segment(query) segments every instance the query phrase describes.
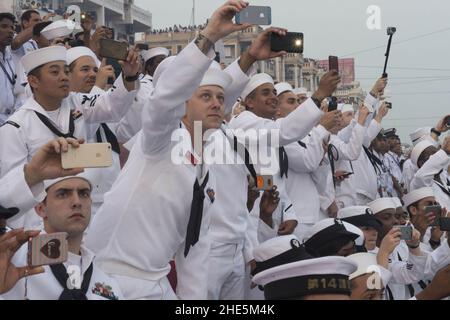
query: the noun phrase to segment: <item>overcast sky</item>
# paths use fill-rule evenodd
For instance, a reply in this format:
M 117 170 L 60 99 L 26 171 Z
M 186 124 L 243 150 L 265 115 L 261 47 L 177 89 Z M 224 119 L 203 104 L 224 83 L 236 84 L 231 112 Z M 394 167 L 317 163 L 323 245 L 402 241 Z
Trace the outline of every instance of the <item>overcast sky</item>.
M 292 31 L 304 32 L 305 36 L 305 47 L 304 56 L 317 59 L 333 55 L 356 58 L 356 76 L 365 90 L 369 91 L 373 82 L 381 75 L 384 62 L 384 55 L 388 38 L 386 34 L 386 26 L 397 26 L 389 64 L 390 89 L 392 96 L 393 108 L 384 124 L 385 128 L 395 126 L 400 131 L 403 142 L 411 143 L 407 135 L 417 127 L 435 124 L 439 118 L 450 112 L 450 2 L 442 0 L 322 0 L 279 0 L 275 1 L 253 0 L 251 4 L 272 6 L 272 22 L 274 26 L 284 27 Z M 154 28 L 165 28 L 175 24 L 188 25 L 191 18 L 192 0 L 135 0 L 136 4 L 152 12 Z M 224 0 L 196 0 L 196 24 L 202 24 Z M 378 5 L 381 10 L 381 30 L 369 30 L 365 24 L 370 15 L 365 12 L 370 5 Z M 361 52 L 379 46 L 381 48 Z

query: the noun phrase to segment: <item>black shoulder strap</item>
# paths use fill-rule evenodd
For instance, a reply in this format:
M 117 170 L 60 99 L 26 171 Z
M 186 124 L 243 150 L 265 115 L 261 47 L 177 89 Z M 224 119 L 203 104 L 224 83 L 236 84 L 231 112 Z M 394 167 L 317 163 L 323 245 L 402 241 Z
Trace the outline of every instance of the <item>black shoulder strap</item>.
M 101 126 L 103 129 L 105 133 L 106 139 L 111 145 L 113 151 L 120 155 L 120 146 L 116 136 L 115 135 L 107 125 L 108 124 L 102 123 Z M 96 133 L 97 142 L 103 142 L 102 140 L 100 126 Z

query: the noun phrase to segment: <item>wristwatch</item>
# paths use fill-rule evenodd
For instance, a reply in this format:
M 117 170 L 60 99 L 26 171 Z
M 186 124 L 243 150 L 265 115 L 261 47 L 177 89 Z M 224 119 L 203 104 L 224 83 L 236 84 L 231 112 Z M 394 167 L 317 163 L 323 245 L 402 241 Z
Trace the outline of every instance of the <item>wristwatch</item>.
M 124 77 L 125 81 L 129 82 L 133 82 L 138 80 L 139 78 L 139 72 L 134 76 L 130 76 Z
M 316 98 L 313 97 L 311 98 L 320 110 L 321 107 L 321 102 Z
M 433 129 L 432 127 L 431 132 L 435 134 L 439 137 L 441 134 L 441 132 L 437 131 L 434 127 Z

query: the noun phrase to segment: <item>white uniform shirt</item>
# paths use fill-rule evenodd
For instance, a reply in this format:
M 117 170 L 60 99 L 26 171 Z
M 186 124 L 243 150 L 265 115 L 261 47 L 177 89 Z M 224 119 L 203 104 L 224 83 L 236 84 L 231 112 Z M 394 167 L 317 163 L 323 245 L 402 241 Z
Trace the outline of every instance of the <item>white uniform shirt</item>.
M 417 166 L 412 163 L 411 159 L 408 159 L 404 162 L 403 167 L 403 179 L 405 187 L 409 193 L 411 191 L 410 186 L 412 181 L 415 174 L 418 170 Z
M 14 82 L 17 82 L 16 75 L 16 65 L 14 61 L 12 56 L 10 47 L 9 46 L 5 48 L 5 52 L 4 54 L 0 52 L 0 62 L 4 68 L 0 68 L 0 125 L 13 113 L 15 104 L 14 91 Z
M 209 196 L 205 194 L 204 207 L 199 240 L 190 250 L 186 258 L 184 256 L 185 240 L 191 207 L 194 182 L 198 178 L 200 185 L 204 180 L 208 169 L 207 165 L 175 164 L 172 158 L 172 153 L 179 140 L 171 141 L 171 135 L 179 126 L 180 121 L 185 114 L 185 103 L 198 87 L 203 76 L 213 60 L 214 54 L 212 49 L 206 57 L 194 43 L 190 43 L 176 58 L 162 75 L 148 104 L 143 109 L 143 129 L 138 135 L 128 161 L 109 193 L 105 194 L 105 201 L 95 217 L 86 240 L 88 246 L 98 254 L 98 262 L 103 270 L 111 274 L 152 281 L 157 281 L 167 276 L 170 270 L 169 262 L 175 257 L 178 278 L 177 295 L 183 299 L 207 299 L 208 258 L 210 242 L 207 232 L 210 226 L 210 212 L 213 202 Z M 215 191 L 215 179 L 211 170 L 205 190 Z M 186 136 L 191 139 L 187 131 L 183 131 Z
M 320 125 L 312 130 L 310 135 L 301 141 L 306 145 L 306 148 L 299 144 L 298 142 L 287 145 L 285 148 L 289 161 L 289 169 L 286 184 L 288 195 L 293 203 L 294 212 L 296 212 L 300 224 L 313 224 L 319 221 L 320 203 L 320 196 L 312 175 L 319 167 L 324 156 L 324 150 L 323 146 L 324 140 L 328 140 L 329 133 L 325 128 Z
M 57 300 L 63 291 L 63 288 L 53 274 L 49 266 L 44 266 L 45 272 L 41 274 L 35 275 L 28 277 L 26 287 L 24 278 L 18 281 L 16 285 L 8 292 L 1 296 L 6 300 L 21 300 L 25 299 L 25 289 L 27 286 L 27 291 L 26 298 L 30 300 Z M 86 296 L 88 300 L 112 300 L 123 299 L 122 293 L 118 285 L 115 280 L 108 276 L 94 263 L 93 270 L 91 278 Z M 69 277 L 76 276 L 73 271 L 79 270 L 84 275 L 91 264 L 94 260 L 94 254 L 82 245 L 81 250 L 81 256 L 77 256 L 73 254 L 69 253 L 69 259 L 64 264 L 67 270 Z M 26 266 L 27 260 L 28 247 L 24 246 L 13 256 L 12 263 L 17 266 Z M 72 283 L 78 286 L 82 283 L 82 278 Z M 71 270 L 71 265 L 79 268 Z
M 410 190 L 418 189 L 424 187 L 432 187 L 437 201 L 448 210 L 450 209 L 450 192 L 449 179 L 447 169 L 450 164 L 450 158 L 445 151 L 439 150 L 438 152 L 431 156 L 427 161 L 416 173 L 411 181 Z M 439 174 L 441 182 L 434 180 L 435 174 Z

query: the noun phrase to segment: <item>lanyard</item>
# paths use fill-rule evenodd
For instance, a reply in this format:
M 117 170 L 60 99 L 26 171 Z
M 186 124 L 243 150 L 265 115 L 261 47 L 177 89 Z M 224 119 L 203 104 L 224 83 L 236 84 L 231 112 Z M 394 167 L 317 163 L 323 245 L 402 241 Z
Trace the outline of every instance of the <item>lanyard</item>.
M 7 63 L 9 68 L 11 72 L 11 75 L 8 73 L 6 69 L 4 64 L 0 61 L 0 66 L 3 70 L 12 86 L 14 86 L 16 83 L 16 79 L 17 77 L 12 68 L 8 60 L 6 60 L 6 64 Z

